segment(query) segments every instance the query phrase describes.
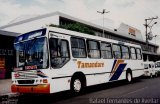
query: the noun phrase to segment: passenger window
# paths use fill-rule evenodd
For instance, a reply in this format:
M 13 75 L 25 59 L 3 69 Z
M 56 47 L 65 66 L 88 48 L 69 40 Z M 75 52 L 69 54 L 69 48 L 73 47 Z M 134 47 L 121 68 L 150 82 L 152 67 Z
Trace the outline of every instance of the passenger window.
M 59 68 L 63 66 L 68 62 L 70 58 L 69 53 L 69 48 L 67 40 L 58 39 L 54 38 L 50 38 L 49 40 L 50 54 L 51 62 L 51 66 L 54 68 Z
M 111 44 L 109 43 L 103 43 L 102 41 L 101 46 L 101 54 L 102 58 L 107 59 L 111 59 L 112 57 Z
M 98 41 L 87 40 L 89 41 L 87 41 L 88 51 L 88 57 L 91 58 L 100 58 L 100 46 Z
M 77 38 L 73 38 L 72 36 L 71 40 L 72 54 L 74 58 L 85 58 L 86 57 L 86 53 L 85 40 L 83 39 Z
M 129 59 L 130 57 L 129 52 L 129 48 L 126 46 L 121 46 L 122 50 L 122 58 L 125 59 Z
M 112 47 L 114 56 L 114 58 L 119 59 L 121 58 L 122 54 L 121 55 L 121 50 L 119 45 L 114 44 Z
M 131 56 L 132 59 L 136 59 L 136 51 L 134 47 L 132 47 L 130 48 Z
M 148 64 L 144 64 L 144 69 L 148 69 Z
M 137 59 L 140 60 L 142 59 L 141 52 L 141 50 L 137 48 L 136 51 L 137 55 Z

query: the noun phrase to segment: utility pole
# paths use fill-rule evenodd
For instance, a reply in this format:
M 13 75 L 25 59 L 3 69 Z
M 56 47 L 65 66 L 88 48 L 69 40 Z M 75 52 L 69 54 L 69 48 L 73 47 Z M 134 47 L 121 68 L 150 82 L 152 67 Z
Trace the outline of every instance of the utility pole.
M 104 37 L 104 14 L 107 13 L 111 12 L 109 11 L 106 12 L 104 8 L 102 12 L 98 11 L 97 12 L 97 13 L 101 13 L 103 16 L 103 32 L 102 37 Z
M 146 31 L 145 33 L 146 37 L 146 47 L 148 52 L 148 45 L 149 41 L 147 40 L 149 40 L 148 31 L 148 26 L 150 29 L 150 33 L 151 31 L 151 30 L 154 24 L 157 24 L 157 22 L 156 22 L 150 26 L 150 24 L 154 19 L 158 19 L 158 15 L 157 17 L 153 17 L 151 18 L 145 19 L 145 24 L 144 24 Z M 146 22 L 151 21 L 148 23 Z
M 154 35 L 153 37 L 155 38 L 155 54 L 156 52 L 156 39 L 158 35 Z
M 154 24 L 157 24 L 157 22 L 153 22 L 155 23 L 150 26 L 150 24 L 154 19 L 158 19 L 158 16 L 155 17 L 150 18 L 146 19 L 145 20 L 145 24 L 144 24 L 146 31 L 145 30 L 146 40 L 146 51 L 149 51 L 149 46 L 148 48 L 149 41 L 149 39 L 150 41 L 153 37 L 154 36 L 150 37 L 149 36 L 151 34 L 151 30 Z M 148 26 L 150 28 L 150 34 L 148 33 Z M 148 59 L 148 54 L 147 56 L 147 61 Z M 147 22 L 150 21 L 149 23 Z M 151 38 L 151 39 L 150 39 L 150 38 Z

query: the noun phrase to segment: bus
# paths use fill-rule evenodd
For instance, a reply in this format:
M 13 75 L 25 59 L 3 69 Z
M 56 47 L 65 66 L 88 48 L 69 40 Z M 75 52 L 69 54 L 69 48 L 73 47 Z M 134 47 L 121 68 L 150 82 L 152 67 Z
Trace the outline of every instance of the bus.
M 14 47 L 16 51 L 16 62 L 17 66 L 12 73 L 12 83 L 11 88 L 12 92 L 27 93 L 44 93 L 48 94 L 63 91 L 70 90 L 76 93 L 82 92 L 85 87 L 94 85 L 126 79 L 129 82 L 131 82 L 133 78 L 143 75 L 143 66 L 142 51 L 140 46 L 138 45 L 127 43 L 101 37 L 86 34 L 68 30 L 55 27 L 47 27 L 41 29 L 29 32 L 16 37 L 14 44 Z

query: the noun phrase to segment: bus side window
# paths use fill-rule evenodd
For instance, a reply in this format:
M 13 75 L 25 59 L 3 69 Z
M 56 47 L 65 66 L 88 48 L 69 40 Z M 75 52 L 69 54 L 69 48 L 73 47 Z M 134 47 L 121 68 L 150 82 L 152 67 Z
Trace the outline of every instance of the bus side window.
M 148 69 L 149 64 L 148 66 L 148 64 L 144 64 L 144 69 Z
M 88 52 L 88 57 L 91 58 L 100 58 L 101 57 L 100 54 L 100 45 L 98 41 L 92 40 L 87 40 Z
M 72 54 L 74 58 L 85 58 L 86 56 L 86 51 L 85 40 L 80 38 L 76 38 L 72 37 L 71 40 L 71 42 Z
M 130 52 L 131 56 L 131 59 L 137 59 L 136 55 L 136 51 L 134 47 L 131 47 L 130 50 L 131 54 Z
M 130 57 L 129 52 L 129 48 L 126 46 L 121 46 L 122 50 L 122 58 L 125 59 L 129 59 Z
M 112 54 L 111 45 L 112 44 L 103 42 L 101 44 L 101 54 L 102 58 L 107 59 L 111 59 L 112 58 Z
M 149 64 L 149 68 L 151 68 L 151 64 Z
M 59 68 L 66 64 L 69 60 L 70 56 L 69 55 L 69 48 L 68 41 L 66 40 L 58 39 L 54 38 L 50 38 L 49 40 L 50 54 L 51 62 L 51 66 L 54 68 Z
M 136 48 L 137 59 L 140 60 L 142 59 L 141 50 L 138 48 Z
M 116 59 L 120 59 L 122 55 L 121 52 L 120 46 L 116 44 L 113 44 L 112 47 L 115 60 Z

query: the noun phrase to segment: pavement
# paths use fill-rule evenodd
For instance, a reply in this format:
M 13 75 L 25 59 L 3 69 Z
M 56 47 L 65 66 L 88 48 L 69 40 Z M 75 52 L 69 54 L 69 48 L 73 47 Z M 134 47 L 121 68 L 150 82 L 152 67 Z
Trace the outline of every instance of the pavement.
M 61 92 L 49 95 L 47 95 L 31 96 L 31 95 L 23 97 L 18 99 L 18 104 L 105 104 L 103 103 L 108 104 L 160 104 L 160 89 L 159 91 L 160 85 L 160 77 L 153 78 L 143 77 L 137 79 L 131 83 L 127 83 L 124 81 L 113 82 L 94 86 L 87 87 L 85 91 L 82 94 L 75 96 L 70 92 L 69 91 Z
M 0 104 L 10 104 L 9 100 L 8 99 L 18 98 L 16 97 L 20 96 L 16 93 L 12 93 L 11 90 L 11 83 L 12 83 L 11 79 L 0 79 Z M 14 103 L 13 103 L 13 99 L 11 104 L 17 104 L 15 102 L 15 101 L 14 99 Z
M 3 103 L 1 104 L 17 104 L 18 101 L 18 104 L 65 104 L 94 104 L 98 103 L 103 104 L 101 103 L 112 104 L 160 104 L 160 89 L 159 91 L 160 85 L 160 77 L 153 78 L 143 77 L 137 79 L 131 83 L 126 83 L 126 81 L 111 82 L 111 83 L 102 84 L 94 86 L 87 87 L 83 94 L 77 95 L 73 95 L 70 91 L 66 91 L 48 95 L 43 94 L 41 95 L 23 95 L 16 97 L 18 96 L 13 97 L 7 96 L 7 98 L 4 97 L 2 100 Z M 6 94 L 4 93 L 10 93 L 10 88 L 11 80 L 9 79 L 5 80 L 0 80 L 0 88 L 2 88 L 1 92 L 0 93 Z M 121 101 L 125 101 L 121 103 L 118 102 Z M 15 102 L 13 103 L 10 102 Z
M 0 82 L 0 95 L 2 95 L 6 94 L 11 93 L 11 83 L 12 83 L 11 79 L 1 79 Z

